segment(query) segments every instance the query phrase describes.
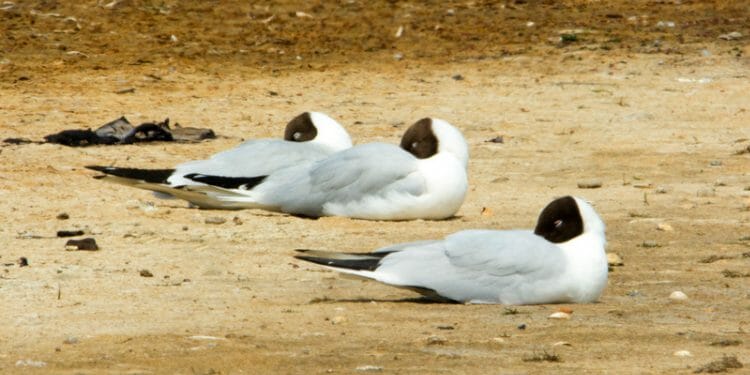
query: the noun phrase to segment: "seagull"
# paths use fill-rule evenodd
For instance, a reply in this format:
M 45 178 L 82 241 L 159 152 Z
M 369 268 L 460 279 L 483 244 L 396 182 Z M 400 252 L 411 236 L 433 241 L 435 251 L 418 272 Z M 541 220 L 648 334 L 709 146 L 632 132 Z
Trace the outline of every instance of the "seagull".
M 185 188 L 190 194 L 203 194 L 203 199 L 189 198 L 196 205 L 226 208 L 257 208 L 308 217 L 337 216 L 373 220 L 445 219 L 454 215 L 463 203 L 467 189 L 468 146 L 461 132 L 446 121 L 434 118 L 423 118 L 409 127 L 402 137 L 400 146 L 375 142 L 356 146 L 334 154 L 313 163 L 282 169 L 265 176 L 231 177 L 196 173 L 185 175 L 189 179 L 207 184 L 200 186 L 189 186 Z
M 398 244 L 376 250 L 370 253 L 341 253 L 311 250 L 299 250 L 295 258 L 325 266 L 331 269 L 362 278 L 372 279 L 392 286 L 414 290 L 429 298 L 452 302 L 513 305 L 563 303 L 593 303 L 600 297 L 607 283 L 608 267 L 605 251 L 605 225 L 592 206 L 581 198 L 566 196 L 552 201 L 541 212 L 534 230 L 465 230 L 454 233 L 441 240 L 431 240 Z
M 86 166 L 86 168 L 105 173 L 95 178 L 153 191 L 163 198 L 174 197 L 174 189 L 190 185 L 203 185 L 203 183 L 186 178 L 186 175 L 199 173 L 220 174 L 224 176 L 257 176 L 268 175 L 282 168 L 310 163 L 352 146 L 351 138 L 344 128 L 336 121 L 324 113 L 316 112 L 305 112 L 292 119 L 286 126 L 283 139 L 257 139 L 245 141 L 234 148 L 215 154 L 208 159 L 185 162 L 172 169 L 149 169 L 100 166 Z M 181 195 L 188 194 L 180 191 Z

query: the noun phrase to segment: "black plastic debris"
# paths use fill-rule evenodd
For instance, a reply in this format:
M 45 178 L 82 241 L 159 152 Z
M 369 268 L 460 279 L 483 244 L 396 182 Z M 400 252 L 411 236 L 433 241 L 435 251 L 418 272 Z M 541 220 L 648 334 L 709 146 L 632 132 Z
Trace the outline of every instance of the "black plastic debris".
M 158 141 L 165 142 L 177 141 L 182 142 L 191 142 L 215 138 L 215 133 L 210 129 L 183 127 L 176 123 L 174 128 L 170 127 L 168 118 L 161 122 L 149 122 L 134 126 L 123 116 L 102 126 L 94 131 L 90 129 L 76 129 L 66 130 L 43 137 L 46 142 L 65 145 L 72 147 L 81 147 L 93 145 L 104 145 L 127 144 Z
M 78 240 L 72 239 L 67 241 L 65 245 L 66 250 L 71 251 L 81 250 L 88 251 L 95 251 L 100 250 L 94 238 L 85 238 Z

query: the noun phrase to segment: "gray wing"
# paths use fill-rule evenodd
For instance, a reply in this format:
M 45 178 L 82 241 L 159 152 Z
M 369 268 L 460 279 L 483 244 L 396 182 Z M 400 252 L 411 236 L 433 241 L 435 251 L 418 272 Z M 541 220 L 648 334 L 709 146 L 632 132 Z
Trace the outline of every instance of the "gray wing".
M 256 188 L 258 193 L 263 195 L 263 202 L 281 207 L 283 211 L 313 215 L 320 215 L 325 204 L 336 204 L 340 205 L 370 199 L 379 199 L 389 195 L 421 195 L 425 190 L 424 180 L 417 172 L 416 158 L 395 145 L 376 143 L 371 143 L 341 151 L 306 167 L 286 169 L 272 175 Z
M 508 231 L 470 230 L 456 233 L 439 242 L 406 247 L 383 258 L 380 265 L 374 272 L 374 277 L 380 281 L 401 286 L 418 287 L 433 290 L 443 297 L 458 301 L 499 303 L 533 303 L 537 301 L 555 301 L 560 293 L 558 278 L 566 268 L 562 253 L 553 245 L 529 231 Z M 558 299 L 565 299 L 562 294 Z
M 277 139 L 249 140 L 232 149 L 218 153 L 207 159 L 182 163 L 175 168 L 175 172 L 168 180 L 171 185 L 194 185 L 199 183 L 182 177 L 187 174 L 196 173 L 224 177 L 248 177 L 265 176 L 281 169 L 293 166 L 304 165 L 322 159 L 332 153 L 324 147 L 309 142 L 293 142 Z

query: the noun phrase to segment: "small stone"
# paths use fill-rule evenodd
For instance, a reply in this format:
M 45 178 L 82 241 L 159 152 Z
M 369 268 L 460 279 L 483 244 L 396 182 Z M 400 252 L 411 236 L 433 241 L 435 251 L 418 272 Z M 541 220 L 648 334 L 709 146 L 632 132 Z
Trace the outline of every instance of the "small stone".
M 658 223 L 656 227 L 657 230 L 662 231 L 669 232 L 674 231 L 673 227 L 669 224 L 665 223 Z
M 80 230 L 61 230 L 56 232 L 57 237 L 69 237 L 80 236 L 84 234 L 84 231 Z
M 564 312 L 562 313 L 572 314 L 573 312 L 573 311 L 570 307 L 562 306 L 557 309 L 558 312 Z
M 719 35 L 719 39 L 726 40 L 730 41 L 733 40 L 741 39 L 743 36 L 743 34 L 737 31 L 735 31 L 728 33 Z
M 624 264 L 623 260 L 620 255 L 619 255 L 615 253 L 607 253 L 607 258 L 608 266 L 612 267 L 616 267 L 623 266 Z
M 209 217 L 204 220 L 205 224 L 214 224 L 218 225 L 222 224 L 226 222 L 226 219 L 222 217 Z
M 491 342 L 499 344 L 502 344 L 506 342 L 505 338 L 499 337 L 495 337 L 489 340 L 491 341 Z
M 660 246 L 656 241 L 652 240 L 644 240 L 641 246 L 645 248 L 651 248 L 660 247 Z
M 56 219 L 61 220 L 68 220 L 70 218 L 69 214 L 63 212 L 63 213 L 58 214 L 56 217 Z
M 232 220 L 235 225 L 242 225 L 243 223 L 242 219 L 237 216 L 234 216 Z
M 673 355 L 679 357 L 692 357 L 692 353 L 686 350 L 680 350 L 675 352 L 674 351 Z
M 347 321 L 346 317 L 342 316 L 335 316 L 330 320 L 331 322 L 331 324 L 336 325 L 343 323 Z
M 153 277 L 153 275 L 150 271 L 146 269 L 143 269 L 139 271 L 139 273 L 141 277 Z
M 585 189 L 592 189 L 599 188 L 602 186 L 602 182 L 599 180 L 595 179 L 592 179 L 588 180 L 582 180 L 577 182 L 577 184 L 578 188 Z
M 573 345 L 568 342 L 564 341 L 559 341 L 552 344 L 553 348 L 555 346 L 566 346 L 570 347 Z
M 657 186 L 655 190 L 655 193 L 660 194 L 664 194 L 668 193 L 669 189 L 665 186 Z
M 500 135 L 485 141 L 485 142 L 490 143 L 500 143 L 500 144 L 504 143 L 504 136 L 502 135 Z
M 549 319 L 569 319 L 571 318 L 571 314 L 565 312 L 559 311 L 548 316 Z
M 527 327 L 528 326 L 524 323 L 522 323 L 517 326 L 517 329 L 521 330 L 525 330 Z
M 464 80 L 464 77 L 460 74 L 456 74 L 451 77 L 454 80 L 459 81 Z
M 699 197 L 713 197 L 717 194 L 716 193 L 714 188 L 701 188 L 703 189 L 699 189 L 696 194 Z
M 481 216 L 492 216 L 493 214 L 493 213 L 492 209 L 487 207 L 483 207 L 481 210 Z
M 443 345 L 448 342 L 446 341 L 448 340 L 443 337 L 434 335 L 429 337 L 428 337 L 426 341 L 427 345 Z
M 72 239 L 67 241 L 65 245 L 65 251 L 76 251 L 80 250 L 85 251 L 95 251 L 100 250 L 94 238 L 85 238 L 78 240 Z
M 681 291 L 673 291 L 668 298 L 674 301 L 684 301 L 688 299 L 688 296 L 684 293 Z
M 76 344 L 79 342 L 78 338 L 74 336 L 69 336 L 62 342 L 65 344 L 71 345 Z
M 709 165 L 712 166 L 716 167 L 717 166 L 722 166 L 722 161 L 718 160 L 713 160 L 709 162 Z
M 18 367 L 44 367 L 48 364 L 47 363 L 43 361 L 37 361 L 29 359 L 24 359 L 26 360 L 20 360 L 16 361 L 15 366 Z
M 398 52 L 393 54 L 393 58 L 394 60 L 399 61 L 403 59 L 404 57 L 405 56 L 401 53 Z
M 360 366 L 356 367 L 356 371 L 367 372 L 381 372 L 384 368 L 380 366 L 368 365 L 362 365 L 364 366 Z

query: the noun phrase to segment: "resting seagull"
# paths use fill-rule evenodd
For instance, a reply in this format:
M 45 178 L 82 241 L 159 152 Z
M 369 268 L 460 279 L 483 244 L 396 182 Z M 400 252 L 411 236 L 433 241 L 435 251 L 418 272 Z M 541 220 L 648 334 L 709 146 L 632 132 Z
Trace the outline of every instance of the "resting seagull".
M 296 258 L 323 265 L 331 269 L 395 286 L 415 290 L 428 297 L 440 300 L 467 303 L 494 303 L 514 305 L 560 303 L 587 303 L 597 301 L 606 286 L 608 269 L 605 251 L 605 225 L 590 204 L 579 198 L 567 196 L 552 201 L 543 209 L 533 232 L 529 230 L 467 230 L 454 233 L 441 240 L 404 243 L 382 248 L 370 253 L 339 253 L 309 250 L 300 250 Z
M 188 185 L 203 185 L 203 183 L 186 178 L 186 175 L 199 173 L 220 175 L 229 177 L 236 176 L 263 176 L 287 167 L 307 164 L 352 146 L 351 138 L 340 124 L 325 114 L 318 112 L 305 112 L 292 119 L 286 126 L 283 139 L 259 139 L 246 141 L 234 148 L 215 154 L 208 159 L 192 161 L 180 164 L 172 169 L 151 169 L 89 166 L 85 167 L 106 174 L 95 178 L 153 191 L 175 197 L 174 191 Z M 179 195 L 189 194 L 183 191 L 178 191 Z M 209 204 L 203 208 L 212 208 Z
M 267 176 L 228 177 L 219 175 L 193 174 L 185 177 L 208 185 L 186 187 L 189 193 L 204 193 L 204 200 L 193 200 L 194 204 L 225 208 L 258 208 L 309 217 L 336 216 L 375 220 L 443 219 L 453 216 L 461 206 L 467 190 L 468 147 L 461 132 L 446 121 L 433 118 L 423 118 L 408 128 L 402 138 L 400 147 L 392 144 L 374 143 L 359 145 L 331 155 L 313 163 L 279 170 Z

